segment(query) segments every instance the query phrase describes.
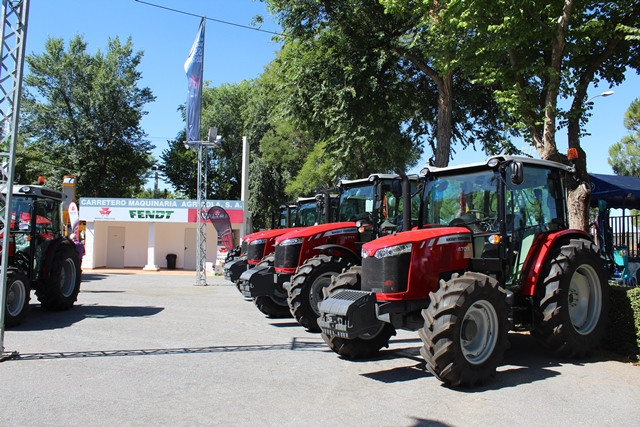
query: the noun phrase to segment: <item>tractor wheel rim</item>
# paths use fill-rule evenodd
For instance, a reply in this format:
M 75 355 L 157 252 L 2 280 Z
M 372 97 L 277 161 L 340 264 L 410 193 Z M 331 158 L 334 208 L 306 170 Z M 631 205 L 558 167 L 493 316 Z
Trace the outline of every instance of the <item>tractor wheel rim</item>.
M 6 300 L 7 312 L 12 316 L 17 316 L 20 312 L 24 304 L 26 297 L 25 287 L 23 282 L 19 280 L 15 280 L 8 289 Z
M 73 292 L 75 288 L 76 277 L 75 264 L 72 259 L 68 258 L 65 261 L 61 269 L 60 280 L 60 286 L 61 292 L 65 297 L 69 297 Z
M 329 272 L 321 275 L 314 281 L 311 287 L 309 294 L 309 302 L 311 307 L 316 315 L 320 316 L 319 306 L 323 299 L 323 289 L 329 286 L 331 282 L 333 276 L 338 274 L 333 272 Z
M 470 364 L 479 365 L 486 361 L 492 354 L 496 345 L 498 336 L 498 317 L 495 309 L 492 304 L 484 300 L 480 300 L 471 305 L 465 314 L 462 323 L 460 334 L 460 345 L 465 358 Z
M 587 264 L 583 264 L 572 275 L 568 293 L 568 309 L 571 322 L 574 328 L 579 334 L 586 335 L 592 332 L 595 328 L 599 321 L 602 304 L 602 292 L 598 275 L 594 268 Z

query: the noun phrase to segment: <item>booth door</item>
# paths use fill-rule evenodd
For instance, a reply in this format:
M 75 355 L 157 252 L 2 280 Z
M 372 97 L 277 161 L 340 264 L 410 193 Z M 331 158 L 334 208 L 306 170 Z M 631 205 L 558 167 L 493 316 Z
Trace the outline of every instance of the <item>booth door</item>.
M 125 236 L 125 227 L 109 226 L 108 229 L 107 252 L 107 268 L 124 268 L 124 258 Z
M 183 258 L 184 262 L 183 270 L 191 270 L 195 271 L 197 263 L 196 258 L 196 249 L 197 245 L 196 236 L 196 228 L 186 228 L 184 238 L 184 254 Z

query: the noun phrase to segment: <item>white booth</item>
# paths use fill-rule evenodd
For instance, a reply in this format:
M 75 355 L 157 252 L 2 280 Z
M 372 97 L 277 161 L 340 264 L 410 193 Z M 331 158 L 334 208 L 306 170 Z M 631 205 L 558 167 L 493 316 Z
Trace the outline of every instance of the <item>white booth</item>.
M 197 205 L 197 200 L 158 199 L 80 198 L 79 203 L 79 219 L 86 222 L 86 229 L 84 234 L 85 254 L 82 265 L 82 269 L 138 267 L 147 270 L 156 270 L 167 267 L 168 256 L 175 255 L 175 268 L 195 271 L 197 264 L 196 256 L 197 236 Z M 206 204 L 207 209 L 217 205 L 224 208 L 229 216 L 234 237 L 234 244 L 238 245 L 240 232 L 243 222 L 243 201 L 208 200 Z M 218 235 L 212 224 L 207 220 L 206 252 L 207 260 L 215 264 L 219 248 Z

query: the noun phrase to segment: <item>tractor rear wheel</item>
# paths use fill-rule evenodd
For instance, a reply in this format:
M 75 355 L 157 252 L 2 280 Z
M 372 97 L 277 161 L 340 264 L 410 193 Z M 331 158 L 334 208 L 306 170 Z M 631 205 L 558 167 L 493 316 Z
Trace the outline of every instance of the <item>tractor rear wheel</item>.
M 265 295 L 252 298 L 254 303 L 260 312 L 271 318 L 291 318 L 292 316 L 287 303 L 286 292 L 285 290 L 276 288 L 273 295 Z M 256 266 L 272 266 L 275 261 L 275 254 L 271 254 L 264 257 Z
M 395 328 L 389 323 L 380 321 L 378 327 L 375 332 L 365 334 L 353 339 L 349 339 L 328 335 L 324 333 L 321 334 L 322 338 L 331 349 L 346 359 L 352 360 L 370 358 L 376 355 L 383 347 L 387 348 L 389 345 L 390 338 L 396 334 Z M 361 290 L 361 278 L 362 266 L 354 266 L 333 279 L 331 285 L 323 291 L 325 298 L 345 289 L 357 290 Z
M 609 284 L 604 259 L 600 256 L 593 243 L 585 239 L 573 239 L 567 244 L 554 248 L 550 254 L 550 261 L 544 266 L 540 275 L 541 279 L 534 297 L 536 324 L 531 332 L 543 347 L 562 357 L 583 357 L 599 345 L 605 331 L 609 299 Z
M 320 332 L 317 320 L 320 314 L 318 307 L 323 298 L 323 289 L 328 287 L 331 283 L 332 277 L 339 274 L 350 265 L 347 260 L 341 257 L 330 256 L 322 254 L 311 258 L 297 268 L 296 273 L 292 276 L 290 289 L 288 291 L 288 302 L 290 310 L 299 323 L 311 332 Z
M 10 327 L 18 325 L 22 320 L 28 311 L 30 296 L 30 280 L 24 272 L 15 268 L 10 268 L 7 271 L 6 292 L 5 326 Z
M 55 252 L 49 265 L 47 274 L 44 280 L 44 285 L 36 291 L 36 295 L 41 303 L 42 307 L 47 310 L 66 310 L 71 308 L 77 299 L 80 288 L 81 278 L 81 272 L 79 258 L 76 250 L 71 241 L 64 240 L 54 248 Z
M 448 385 L 468 387 L 483 383 L 495 374 L 497 366 L 501 363 L 508 344 L 507 334 L 509 329 L 508 312 L 505 290 L 499 286 L 498 281 L 489 276 L 473 272 L 468 272 L 461 276 L 454 274 L 448 282 L 441 281 L 439 289 L 430 295 L 430 305 L 422 313 L 425 323 L 419 334 L 424 344 L 420 351 L 427 364 L 427 369 L 435 376 Z

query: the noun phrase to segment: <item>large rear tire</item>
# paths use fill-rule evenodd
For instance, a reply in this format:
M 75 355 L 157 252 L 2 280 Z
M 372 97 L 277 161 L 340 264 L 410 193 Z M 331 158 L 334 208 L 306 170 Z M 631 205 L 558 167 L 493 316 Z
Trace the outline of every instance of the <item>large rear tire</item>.
M 30 280 L 24 272 L 15 268 L 10 268 L 7 271 L 6 294 L 5 327 L 12 327 L 20 324 L 22 320 L 28 311 L 30 296 Z
M 48 272 L 44 280 L 44 285 L 36 291 L 36 295 L 41 304 L 44 309 L 57 311 L 70 309 L 74 304 L 76 300 L 80 289 L 81 279 L 81 272 L 78 254 L 72 242 L 64 240 L 54 248 L 55 251 L 48 267 Z
M 585 239 L 573 239 L 568 244 L 552 249 L 549 260 L 542 270 L 541 279 L 534 297 L 536 324 L 531 333 L 543 347 L 562 357 L 583 357 L 599 345 L 605 331 L 609 302 L 609 289 L 607 273 L 604 260 L 597 251 L 593 243 Z
M 383 347 L 387 348 L 389 345 L 390 338 L 396 334 L 395 328 L 391 324 L 380 321 L 373 332 L 365 334 L 353 339 L 349 339 L 332 336 L 322 333 L 321 336 L 328 346 L 335 352 L 346 359 L 353 360 L 370 358 L 378 354 Z M 325 298 L 345 289 L 357 290 L 361 290 L 361 278 L 362 266 L 354 266 L 333 279 L 331 284 L 324 292 Z
M 330 256 L 322 254 L 311 258 L 297 268 L 296 272 L 292 277 L 287 299 L 290 310 L 299 323 L 311 332 L 320 332 L 317 320 L 320 314 L 318 307 L 323 298 L 323 289 L 329 287 L 332 277 L 339 274 L 350 265 L 347 260 L 341 257 Z
M 286 290 L 277 288 L 276 289 L 273 295 L 265 295 L 252 298 L 254 303 L 260 312 L 271 318 L 291 318 L 292 316 L 287 303 Z M 272 266 L 275 261 L 275 254 L 271 254 L 264 257 L 256 266 Z
M 429 305 L 422 313 L 425 323 L 419 334 L 424 344 L 420 351 L 427 364 L 427 369 L 435 376 L 448 385 L 468 387 L 483 383 L 495 375 L 497 366 L 501 363 L 508 344 L 507 336 L 509 327 L 506 293 L 496 280 L 489 276 L 473 272 L 468 272 L 461 276 L 455 275 L 447 282 L 441 281 L 439 289 L 430 295 L 431 300 Z

